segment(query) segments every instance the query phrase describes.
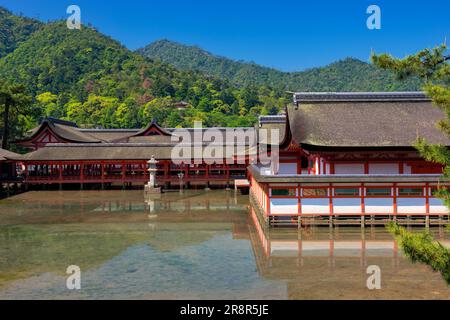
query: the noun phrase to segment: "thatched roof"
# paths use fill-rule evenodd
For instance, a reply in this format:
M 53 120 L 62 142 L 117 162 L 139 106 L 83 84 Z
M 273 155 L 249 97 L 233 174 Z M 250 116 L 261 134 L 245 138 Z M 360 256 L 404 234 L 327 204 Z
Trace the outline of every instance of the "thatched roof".
M 15 142 L 18 143 L 23 144 L 31 141 L 35 138 L 42 132 L 47 129 L 48 129 L 52 132 L 58 137 L 64 141 L 71 142 L 93 143 L 97 143 L 102 142 L 101 140 L 96 138 L 88 133 L 82 132 L 77 126 L 72 124 L 68 122 L 66 123 L 59 120 L 49 118 L 44 120 L 39 126 L 29 131 L 27 137 Z
M 259 133 L 259 143 L 266 144 L 280 144 L 284 139 L 286 128 L 286 115 L 267 115 L 265 116 L 259 116 L 259 123 L 258 127 Z M 275 130 L 278 134 L 278 139 L 274 140 L 272 138 L 272 130 Z M 267 130 L 265 134 L 261 134 L 262 130 Z
M 81 132 L 89 135 L 90 136 L 102 141 L 109 142 L 130 136 L 135 134 L 141 130 L 139 129 L 77 129 Z
M 400 93 L 318 93 L 314 94 L 308 93 L 298 93 L 293 96 L 295 104 L 288 107 L 288 114 L 290 130 L 293 139 L 297 144 L 324 147 L 410 147 L 419 136 L 425 138 L 431 143 L 437 143 L 445 145 L 450 145 L 449 141 L 442 132 L 437 129 L 436 123 L 445 117 L 444 113 L 432 105 L 431 101 L 425 97 L 423 93 Z
M 266 144 L 279 144 L 283 141 L 285 134 L 286 127 L 286 123 L 267 123 L 260 125 L 260 126 L 258 130 L 259 132 L 259 143 Z M 278 139 L 274 140 L 273 137 L 276 137 L 272 134 L 272 130 L 275 130 L 275 133 L 279 133 L 278 134 Z M 262 130 L 266 130 L 266 134 L 265 132 L 263 135 Z
M 10 151 L 0 148 L 0 161 L 4 161 L 10 159 L 8 158 L 12 158 L 20 156 L 20 155 Z
M 104 143 L 100 144 L 49 144 L 45 147 L 39 149 L 24 155 L 18 155 L 14 160 L 33 161 L 53 161 L 104 160 L 149 160 L 153 155 L 157 160 L 170 159 L 174 159 L 173 155 L 182 160 L 189 160 L 195 155 L 193 147 L 201 145 L 166 143 Z M 179 154 L 175 152 L 186 146 L 186 151 L 191 150 L 185 154 Z M 220 145 L 224 156 L 227 154 L 226 149 L 226 145 Z M 247 147 L 242 148 L 237 148 L 237 152 L 242 151 L 247 153 Z M 178 145 L 179 149 L 173 149 Z M 207 146 L 203 144 L 203 149 Z M 239 155 L 246 155 L 244 153 Z

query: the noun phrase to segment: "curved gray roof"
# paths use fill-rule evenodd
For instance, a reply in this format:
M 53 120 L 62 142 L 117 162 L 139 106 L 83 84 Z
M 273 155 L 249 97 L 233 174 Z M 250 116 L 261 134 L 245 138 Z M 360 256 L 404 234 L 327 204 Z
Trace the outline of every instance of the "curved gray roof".
M 382 100 L 382 95 L 370 94 L 346 93 L 340 94 L 340 100 L 332 99 L 336 94 L 319 93 L 315 94 L 315 100 L 310 98 L 311 94 L 307 93 L 302 100 L 302 95 L 296 93 L 294 101 L 297 103 L 288 107 L 289 124 L 292 137 L 298 144 L 326 147 L 411 147 L 418 137 L 422 137 L 431 143 L 450 146 L 449 140 L 436 126 L 437 122 L 445 118 L 444 113 L 432 104 L 428 98 L 424 97 L 423 93 L 397 93 L 387 94 L 390 99 Z

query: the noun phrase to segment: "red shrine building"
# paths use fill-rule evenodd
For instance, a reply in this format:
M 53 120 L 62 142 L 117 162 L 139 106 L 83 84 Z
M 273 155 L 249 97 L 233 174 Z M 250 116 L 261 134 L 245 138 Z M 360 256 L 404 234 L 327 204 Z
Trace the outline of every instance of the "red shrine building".
M 421 92 L 392 92 L 385 93 L 294 93 L 293 103 L 287 107 L 285 130 L 279 146 L 279 165 L 274 168 L 256 164 L 249 165 L 251 201 L 268 224 L 299 224 L 312 218 L 330 225 L 343 221 L 366 224 L 368 219 L 372 223 L 406 218 L 410 220 L 419 219 L 424 222 L 431 223 L 449 218 L 448 208 L 433 194 L 438 188 L 447 188 L 448 182 L 442 176 L 443 166 L 425 161 L 412 145 L 421 136 L 431 143 L 449 146 L 449 141 L 437 128 L 435 124 L 446 116 Z
M 182 142 L 177 132 L 178 129 L 160 127 L 156 122 L 151 122 L 145 129 L 81 129 L 75 123 L 51 118 L 47 118 L 37 127 L 31 130 L 26 138 L 15 142 L 19 145 L 33 150 L 25 155 L 16 155 L 9 158 L 22 165 L 22 182 L 30 186 L 37 185 L 77 185 L 88 188 L 98 186 L 104 187 L 125 186 L 142 186 L 149 181 L 149 173 L 147 169 L 147 161 L 153 157 L 158 160 L 156 178 L 158 184 L 167 188 L 180 186 L 187 187 L 231 187 L 237 179 L 246 179 L 247 168 L 249 161 L 245 152 L 248 146 L 245 141 L 241 148 L 237 148 L 231 159 L 226 159 L 227 152 L 223 151 L 224 157 L 220 159 L 204 159 L 194 162 L 192 158 L 195 154 L 194 143 L 187 145 L 188 155 L 178 161 L 173 161 L 173 149 Z M 255 128 L 214 128 L 220 135 L 231 130 L 233 136 L 237 137 L 247 130 Z M 208 128 L 188 128 L 183 131 L 193 137 L 198 133 L 201 137 Z M 226 148 L 226 144 L 221 144 L 220 148 Z M 205 148 L 206 142 L 200 146 Z
M 60 187 L 74 185 L 89 188 L 123 186 L 121 187 L 143 186 L 149 179 L 147 161 L 154 157 L 157 161 L 156 182 L 163 187 L 231 187 L 241 180 L 249 184 L 251 201 L 259 214 L 268 224 L 299 224 L 312 219 L 331 225 L 344 221 L 365 224 L 383 223 L 392 219 L 424 222 L 428 224 L 441 223 L 449 218 L 448 208 L 434 194 L 436 190 L 447 187 L 449 181 L 442 177 L 443 166 L 424 160 L 412 145 L 420 136 L 430 143 L 450 146 L 449 141 L 435 124 L 446 116 L 421 92 L 376 92 L 372 93 L 297 93 L 293 95 L 293 103 L 288 106 L 284 115 L 261 116 L 257 128 L 232 128 L 233 148 L 237 151 L 230 157 L 226 151 L 231 141 L 215 144 L 223 149 L 223 157 L 211 159 L 203 157 L 200 162 L 191 161 L 198 143 L 186 144 L 190 151 L 181 162 L 174 161 L 173 150 L 182 141 L 176 128 L 161 128 L 155 121 L 142 129 L 93 129 L 79 128 L 75 123 L 49 118 L 28 133 L 26 137 L 16 143 L 31 150 L 28 154 L 19 155 L 2 151 L 2 176 L 10 176 L 29 186 L 56 185 Z M 249 152 L 262 146 L 274 154 L 274 146 L 278 147 L 279 161 L 274 165 L 263 165 L 261 154 Z M 208 129 L 213 129 L 224 136 L 229 128 L 186 128 L 185 133 L 191 137 L 207 135 Z M 259 138 L 256 144 L 236 139 L 253 129 Z M 20 169 L 19 176 L 15 174 L 14 165 Z M 258 133 L 269 130 L 269 135 L 263 136 Z M 201 142 L 201 148 L 209 144 Z

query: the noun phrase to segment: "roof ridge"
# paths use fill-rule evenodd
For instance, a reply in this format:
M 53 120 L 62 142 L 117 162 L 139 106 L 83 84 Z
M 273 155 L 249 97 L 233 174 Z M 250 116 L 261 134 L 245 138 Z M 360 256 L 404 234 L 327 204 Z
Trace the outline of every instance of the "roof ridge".
M 349 101 L 359 101 L 372 102 L 387 101 L 385 102 L 394 101 L 429 101 L 431 100 L 423 91 L 399 91 L 395 92 L 295 92 L 293 95 L 293 101 L 295 105 L 302 102 L 326 102 Z

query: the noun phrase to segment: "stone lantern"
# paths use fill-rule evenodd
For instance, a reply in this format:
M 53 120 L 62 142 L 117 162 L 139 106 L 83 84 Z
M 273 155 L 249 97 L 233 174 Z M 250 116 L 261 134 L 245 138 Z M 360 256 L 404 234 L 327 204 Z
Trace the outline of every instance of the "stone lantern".
M 149 181 L 145 186 L 145 192 L 146 194 L 150 194 L 161 193 L 161 188 L 156 186 L 156 178 L 157 166 L 156 166 L 158 162 L 159 161 L 155 160 L 153 154 L 151 158 L 148 162 L 147 160 L 149 176 Z

